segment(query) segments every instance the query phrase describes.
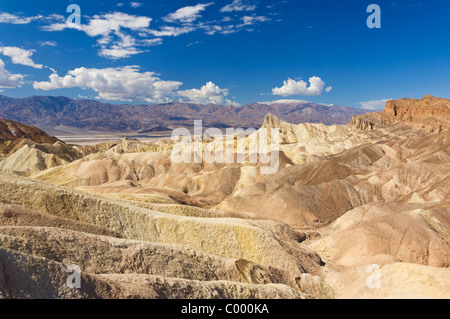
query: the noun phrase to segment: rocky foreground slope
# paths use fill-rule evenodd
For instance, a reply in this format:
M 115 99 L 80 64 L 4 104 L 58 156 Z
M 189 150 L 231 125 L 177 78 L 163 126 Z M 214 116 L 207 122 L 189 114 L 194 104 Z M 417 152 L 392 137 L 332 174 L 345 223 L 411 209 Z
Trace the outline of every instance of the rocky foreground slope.
M 59 156 L 66 146 L 77 152 L 73 159 L 46 166 L 29 165 L 38 155 L 24 146 L 0 161 L 0 186 L 0 298 L 297 298 L 406 298 L 417 297 L 450 298 L 450 139 L 448 101 L 427 96 L 421 100 L 401 100 L 388 102 L 385 112 L 355 116 L 349 125 L 289 124 L 272 115 L 266 116 L 262 128 L 280 128 L 280 168 L 274 175 L 262 175 L 259 168 L 264 164 L 175 163 L 170 159 L 173 142 L 162 140 L 150 144 L 128 139 L 89 147 L 68 146 L 61 143 L 35 144 L 34 148 L 47 150 L 45 154 Z M 67 289 L 65 269 L 73 263 L 82 269 L 82 289 Z M 378 289 L 366 283 L 375 264 L 381 270 Z M 233 140 L 232 145 L 248 146 L 248 138 Z M 219 147 L 217 141 L 209 138 L 202 147 Z

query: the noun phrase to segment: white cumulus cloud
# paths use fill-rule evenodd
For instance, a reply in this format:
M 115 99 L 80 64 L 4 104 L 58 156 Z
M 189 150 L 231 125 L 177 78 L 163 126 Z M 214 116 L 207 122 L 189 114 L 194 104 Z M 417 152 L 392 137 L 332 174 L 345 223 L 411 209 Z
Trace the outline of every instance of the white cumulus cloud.
M 119 32 L 121 28 L 125 29 L 136 30 L 142 29 L 148 27 L 152 19 L 148 17 L 131 15 L 125 13 L 119 12 L 115 12 L 102 15 L 96 15 L 91 19 L 87 25 L 83 25 L 83 24 L 79 26 L 75 24 L 73 27 L 75 28 L 79 28 L 86 33 L 91 36 L 101 36 L 106 37 L 115 32 Z
M 177 94 L 182 97 L 181 101 L 186 101 L 191 103 L 202 104 L 207 104 L 211 103 L 219 105 L 238 105 L 238 104 L 226 99 L 226 96 L 229 94 L 228 89 L 222 89 L 210 81 L 203 86 L 199 89 L 193 89 L 181 91 L 178 91 Z
M 378 111 L 382 111 L 385 108 L 386 102 L 391 100 L 393 99 L 383 99 L 379 100 L 375 100 L 364 102 L 360 102 L 360 104 L 364 110 Z
M 55 23 L 42 27 L 42 30 L 51 32 L 64 30 L 68 28 L 85 32 L 89 37 L 100 37 L 97 41 L 100 47 L 99 55 L 105 57 L 113 59 L 126 58 L 139 53 L 146 52 L 137 47 L 139 44 L 135 37 L 125 31 L 145 32 L 149 26 L 152 19 L 148 17 L 132 15 L 120 12 L 115 12 L 101 15 L 94 15 L 87 24 L 61 23 Z
M 23 80 L 24 76 L 20 74 L 12 74 L 5 69 L 5 65 L 3 61 L 3 60 L 0 59 L 0 88 L 11 88 L 20 87 L 23 83 L 22 79 Z
M 283 86 L 279 88 L 272 89 L 272 94 L 286 97 L 287 96 L 297 95 L 308 96 L 316 96 L 322 94 L 325 86 L 325 83 L 320 77 L 314 76 L 309 79 L 310 86 L 308 88 L 308 83 L 302 80 L 296 81 L 290 78 L 286 81 L 284 81 Z
M 42 69 L 44 65 L 34 63 L 34 62 L 31 58 L 31 57 L 35 51 L 33 50 L 27 50 L 17 47 L 11 47 L 7 46 L 9 47 L 0 47 L 0 54 L 2 54 L 11 58 L 12 63 L 17 64 L 29 66 L 38 69 Z
M 124 66 L 126 67 L 97 69 L 82 67 L 69 71 L 67 75 L 61 77 L 56 74 L 50 75 L 48 82 L 34 82 L 32 86 L 36 89 L 47 90 L 78 87 L 84 89 L 91 89 L 98 93 L 98 97 L 107 100 L 134 101 L 146 101 L 150 103 L 164 103 L 171 102 L 173 93 L 183 83 L 176 81 L 163 81 L 153 72 L 140 72 L 139 66 Z
M 193 22 L 199 18 L 201 17 L 200 12 L 204 11 L 207 7 L 213 4 L 213 2 L 205 4 L 198 4 L 194 6 L 187 6 L 179 9 L 163 18 L 164 21 L 169 22 L 174 22 L 189 23 Z
M 233 0 L 233 2 L 232 3 L 227 5 L 220 10 L 221 12 L 225 12 L 244 11 L 253 11 L 256 9 L 256 5 L 252 4 L 244 3 L 243 0 Z

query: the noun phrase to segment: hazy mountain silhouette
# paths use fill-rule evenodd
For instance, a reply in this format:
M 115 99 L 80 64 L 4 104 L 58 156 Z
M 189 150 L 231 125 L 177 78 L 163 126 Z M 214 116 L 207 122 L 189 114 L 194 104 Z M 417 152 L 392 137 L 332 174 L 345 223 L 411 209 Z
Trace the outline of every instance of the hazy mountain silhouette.
M 266 114 L 270 113 L 285 121 L 295 124 L 304 123 L 322 123 L 327 125 L 338 124 L 347 124 L 354 115 L 366 113 L 365 110 L 343 106 L 331 106 L 306 102 L 299 102 L 264 104 L 257 103 L 245 105 L 241 107 L 216 105 L 212 104 L 204 105 L 184 103 L 173 103 L 157 105 L 130 105 L 102 103 L 94 100 L 76 100 L 65 97 L 35 96 L 24 98 L 11 98 L 4 96 L 0 96 L 0 117 L 18 121 L 38 127 L 52 133 L 55 127 L 66 126 L 89 130 L 106 131 L 138 131 L 147 132 L 164 129 L 172 125 L 193 126 L 193 120 L 203 120 L 205 126 L 224 127 L 259 127 L 264 120 Z

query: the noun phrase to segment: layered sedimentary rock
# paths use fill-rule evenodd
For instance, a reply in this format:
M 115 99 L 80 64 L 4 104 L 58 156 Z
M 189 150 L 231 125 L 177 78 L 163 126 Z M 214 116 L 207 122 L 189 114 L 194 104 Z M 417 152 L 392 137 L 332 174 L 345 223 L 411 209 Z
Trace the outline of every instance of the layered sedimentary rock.
M 355 116 L 349 125 L 289 124 L 271 114 L 267 115 L 261 129 L 280 129 L 279 169 L 272 175 L 261 174 L 262 163 L 207 163 L 176 163 L 170 157 L 175 142 L 165 140 L 149 143 L 126 139 L 94 146 L 74 146 L 58 142 L 22 142 L 9 149 L 0 163 L 0 188 L 0 297 L 91 298 L 404 298 L 418 297 L 449 298 L 450 234 L 450 132 L 447 128 L 449 100 L 426 97 L 421 100 L 404 99 L 388 102 L 384 112 Z M 224 150 L 218 146 L 249 150 L 252 136 L 233 139 L 224 144 L 211 136 L 201 144 L 203 150 L 212 147 L 219 153 Z M 71 290 L 65 285 L 66 267 L 76 263 L 82 270 L 82 290 Z M 380 288 L 373 289 L 368 284 L 373 268 L 380 271 Z M 191 148 L 191 141 L 182 145 Z
M 384 120 L 388 122 L 398 122 L 411 124 L 417 127 L 420 127 L 428 129 L 434 132 L 450 131 L 450 101 L 446 99 L 434 97 L 430 95 L 426 95 L 423 99 L 419 100 L 415 99 L 404 99 L 388 101 L 385 108 L 382 113 Z
M 80 265 L 87 274 L 115 274 L 128 273 L 152 275 L 207 281 L 222 280 L 259 284 L 279 283 L 292 287 L 283 289 L 300 291 L 296 280 L 302 273 L 321 274 L 321 260 L 316 254 L 300 244 L 302 237 L 287 226 L 267 221 L 242 220 L 226 218 L 199 218 L 158 212 L 115 201 L 98 198 L 48 184 L 29 180 L 2 173 L 0 179 L 2 189 L 1 200 L 10 206 L 3 206 L 2 225 L 8 225 L 0 228 L 1 246 L 19 253 L 30 255 L 66 265 L 73 263 Z M 251 273 L 257 271 L 257 276 L 245 275 L 247 271 Z M 264 287 L 258 296 L 264 297 Z M 28 208 L 16 208 L 17 204 Z M 180 292 L 168 292 L 167 296 Z M 252 267 L 243 266 L 243 261 Z M 143 296 L 150 292 L 142 291 Z M 203 297 L 215 297 L 210 294 Z M 234 298 L 240 295 L 231 294 Z M 51 218 L 45 218 L 49 213 Z M 187 273 L 188 269 L 194 274 Z
M 381 112 L 375 113 L 369 113 L 361 115 L 355 115 L 350 123 L 359 129 L 373 129 L 398 123 L 412 128 L 423 129 L 433 132 L 440 132 L 450 130 L 450 100 L 442 98 L 437 98 L 430 95 L 427 95 L 421 99 L 411 99 L 407 98 L 387 101 L 385 109 Z

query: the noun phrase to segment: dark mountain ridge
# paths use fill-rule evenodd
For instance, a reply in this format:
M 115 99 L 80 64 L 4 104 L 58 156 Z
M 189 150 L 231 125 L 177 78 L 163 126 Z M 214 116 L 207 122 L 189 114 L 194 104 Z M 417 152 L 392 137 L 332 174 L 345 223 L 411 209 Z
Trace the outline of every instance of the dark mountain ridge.
M 364 114 L 365 110 L 343 106 L 334 106 L 305 102 L 300 102 L 265 104 L 255 103 L 240 107 L 230 106 L 223 106 L 212 104 L 205 105 L 185 103 L 176 103 L 145 105 L 113 104 L 90 100 L 78 100 L 65 97 L 39 96 L 33 96 L 25 98 L 11 98 L 4 96 L 0 96 L 0 117 L 6 118 L 35 126 L 52 133 L 56 127 L 61 126 L 90 130 L 112 132 L 119 132 L 149 131 L 158 127 L 183 126 L 192 126 L 194 120 L 203 120 L 204 126 L 213 126 L 219 124 L 223 127 L 259 127 L 268 113 L 273 114 L 282 120 L 297 124 L 305 122 L 316 123 L 322 123 L 327 125 L 338 124 L 347 124 L 355 114 Z

